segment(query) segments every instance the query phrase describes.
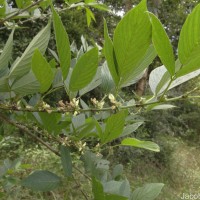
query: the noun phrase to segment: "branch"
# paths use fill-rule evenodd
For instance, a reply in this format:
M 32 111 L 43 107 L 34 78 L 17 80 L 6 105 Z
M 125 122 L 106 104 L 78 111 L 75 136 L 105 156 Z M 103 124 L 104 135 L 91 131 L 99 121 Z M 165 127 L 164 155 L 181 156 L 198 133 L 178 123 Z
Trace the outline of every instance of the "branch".
M 40 138 L 38 137 L 34 134 L 28 129 L 25 126 L 18 124 L 15 122 L 9 119 L 1 114 L 0 115 L 0 120 L 5 122 L 13 126 L 14 126 L 23 131 L 23 133 L 24 133 L 35 139 L 40 143 L 44 145 L 46 147 L 51 151 L 57 155 L 60 156 L 60 153 L 56 150 L 54 149 L 48 144 Z
M 32 8 L 37 5 L 43 1 L 45 0 L 39 0 L 37 1 L 23 9 L 17 10 L 19 11 L 15 12 L 2 20 L 1 19 L 0 23 L 4 24 L 3 23 L 19 15 L 20 14 L 21 14 L 26 11 L 27 11 L 31 8 Z
M 28 128 L 13 121 L 4 116 L 5 115 L 0 114 L 0 120 L 5 122 L 23 131 L 23 133 L 24 133 L 31 137 L 35 139 L 40 143 L 46 147 L 48 148 L 46 149 L 48 149 L 55 154 L 60 157 L 61 156 L 59 152 L 60 151 L 58 151 L 54 149 L 48 144 L 40 138 L 33 134 Z M 91 181 L 91 178 L 86 174 L 81 171 L 78 167 L 74 166 L 73 167 L 74 169 L 84 176 L 90 181 Z

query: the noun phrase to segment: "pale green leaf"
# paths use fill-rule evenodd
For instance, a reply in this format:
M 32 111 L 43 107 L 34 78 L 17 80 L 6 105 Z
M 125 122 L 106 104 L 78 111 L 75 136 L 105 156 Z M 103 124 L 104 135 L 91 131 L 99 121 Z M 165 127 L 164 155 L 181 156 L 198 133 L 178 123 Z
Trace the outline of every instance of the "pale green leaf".
M 60 148 L 61 155 L 61 159 L 64 172 L 65 176 L 71 177 L 72 175 L 72 161 L 70 153 L 69 148 L 68 148 L 65 146 L 61 145 L 61 150 Z
M 32 189 L 32 190 L 44 192 L 53 190 L 57 188 L 57 187 L 61 185 L 61 178 L 59 177 L 55 174 L 51 172 L 47 171 L 38 170 L 38 171 L 33 172 L 33 173 L 24 179 L 22 180 L 21 185 L 28 188 Z
M 144 122 L 136 122 L 132 124 L 128 124 L 124 129 L 121 135 L 119 136 L 122 137 L 123 137 L 128 135 L 132 133 L 138 129 L 143 123 Z
M 152 29 L 152 40 L 155 48 L 162 62 L 169 72 L 172 77 L 175 73 L 175 57 L 174 59 L 173 49 L 169 39 L 161 23 L 157 17 L 151 13 L 149 13 L 150 17 L 151 17 Z
M 142 0 L 141 3 L 127 13 L 122 19 L 119 23 L 114 33 L 114 37 L 113 41 L 114 49 L 118 66 L 118 73 L 121 79 L 126 79 L 134 73 L 135 69 L 139 64 L 144 57 L 150 45 L 151 41 L 151 24 L 147 12 L 146 4 L 146 0 Z M 139 72 L 142 73 L 143 69 Z
M 80 90 L 88 85 L 93 79 L 96 73 L 98 65 L 98 49 L 95 47 L 87 52 L 83 55 L 81 57 L 77 62 L 72 72 L 72 73 L 69 84 L 69 88 L 72 92 Z
M 43 56 L 38 49 L 36 49 L 32 59 L 32 70 L 35 76 L 39 82 L 40 84 L 40 92 L 42 93 L 47 91 L 51 85 L 53 81 L 54 76 L 51 67 L 44 57 Z
M 150 141 L 142 141 L 135 138 L 125 138 L 121 143 L 121 145 L 126 146 L 131 146 L 135 147 L 142 148 L 153 151 L 157 152 L 161 151 L 160 150 L 159 146 L 155 143 Z
M 71 58 L 70 44 L 69 39 L 63 24 L 59 16 L 56 12 L 53 6 L 52 5 L 53 17 L 53 22 L 55 35 L 56 41 L 56 45 L 60 62 L 60 64 L 62 71 L 62 75 L 64 80 L 66 79 L 69 71 L 70 66 Z
M 43 55 L 44 54 L 46 50 L 49 41 L 50 35 L 50 23 L 48 23 L 48 25 L 39 32 L 30 43 L 22 55 L 12 66 L 10 73 L 10 78 L 20 77 L 25 74 L 29 72 L 31 68 L 32 57 L 34 52 L 37 47 Z
M 104 191 L 105 193 L 112 194 L 120 195 L 120 196 L 129 198 L 130 196 L 130 185 L 128 181 L 129 180 L 117 181 L 111 180 L 111 181 L 103 183 Z
M 4 47 L 0 57 L 0 77 L 4 76 L 6 73 L 7 75 L 7 73 L 9 69 L 8 65 L 9 63 L 9 61 L 11 57 L 13 46 L 13 38 L 14 30 L 13 30 L 10 35 Z
M 19 94 L 24 95 L 33 94 L 40 91 L 40 84 L 37 80 L 32 71 L 30 71 L 30 72 L 19 79 L 12 85 L 11 90 Z
M 112 41 L 109 36 L 108 34 L 108 30 L 107 25 L 105 19 L 104 21 L 104 40 L 105 38 L 104 47 L 104 53 L 107 61 L 108 67 L 114 81 L 116 86 L 117 86 L 119 82 L 118 69 L 117 64 L 115 58 L 115 54 L 113 45 Z
M 163 183 L 150 183 L 148 184 L 147 184 L 142 187 L 138 188 L 132 193 L 131 200 L 155 200 L 156 198 L 160 193 L 164 185 Z
M 178 46 L 178 56 L 180 61 L 182 65 L 181 69 L 177 72 L 176 76 L 182 76 L 189 73 L 194 71 L 200 68 L 200 4 L 198 4 L 187 18 L 182 28 L 180 35 Z

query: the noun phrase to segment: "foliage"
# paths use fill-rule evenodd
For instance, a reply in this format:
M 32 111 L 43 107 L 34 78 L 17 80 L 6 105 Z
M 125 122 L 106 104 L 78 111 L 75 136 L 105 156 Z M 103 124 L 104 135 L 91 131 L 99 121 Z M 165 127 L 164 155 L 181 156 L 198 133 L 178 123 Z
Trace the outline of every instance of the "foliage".
M 104 22 L 104 36 L 105 40 L 103 48 L 94 43 L 90 46 L 82 36 L 82 47 L 77 48 L 74 43 L 70 43 L 69 38 L 59 14 L 64 10 L 76 8 L 85 9 L 88 26 L 95 18 L 91 9 L 96 8 L 102 10 L 109 10 L 106 6 L 93 0 L 77 1 L 64 1 L 65 8 L 55 7 L 51 1 L 40 1 L 33 3 L 28 1 L 25 6 L 20 0 L 16 2 L 18 9 L 13 12 L 1 9 L 2 23 L 10 22 L 9 28 L 13 28 L 2 52 L 0 67 L 1 72 L 0 77 L 0 110 L 1 108 L 0 120 L 16 127 L 60 157 L 64 173 L 60 175 L 46 170 L 33 171 L 29 176 L 16 181 L 15 183 L 33 190 L 46 192 L 58 188 L 64 181 L 75 181 L 79 185 L 73 174 L 75 170 L 79 171 L 91 182 L 94 199 L 102 200 L 119 199 L 141 200 L 146 199 L 153 200 L 158 196 L 163 186 L 163 183 L 150 183 L 132 191 L 129 181 L 122 174 L 122 165 L 110 166 L 110 162 L 102 157 L 102 151 L 106 145 L 110 148 L 125 146 L 141 148 L 159 152 L 159 146 L 151 141 L 146 141 L 133 137 L 127 137 L 143 123 L 138 115 L 139 111 L 146 111 L 173 108 L 170 102 L 194 97 L 190 95 L 197 87 L 178 96 L 167 97 L 169 90 L 199 75 L 199 54 L 200 34 L 199 21 L 200 5 L 197 5 L 187 19 L 182 28 L 178 45 L 178 57 L 176 61 L 172 46 L 166 32 L 158 18 L 147 10 L 147 2 L 143 0 L 123 17 L 117 25 L 111 39 L 106 20 Z M 46 14 L 46 18 L 51 18 L 45 27 L 33 38 L 22 55 L 12 62 L 11 57 L 14 29 L 20 25 L 18 19 L 32 17 L 41 16 L 40 8 L 47 12 L 47 8 L 51 10 Z M 120 96 L 121 88 L 134 84 L 139 79 L 157 54 L 164 65 L 153 70 L 150 75 L 149 84 L 152 92 L 151 96 L 141 98 L 133 97 L 127 100 Z M 61 99 L 52 106 L 46 103 L 46 96 L 62 88 L 66 92 L 67 100 Z M 56 51 L 50 49 L 52 56 L 49 60 L 45 54 L 50 39 L 52 22 L 56 45 Z M 101 99 L 96 97 L 92 98 L 87 102 L 83 96 L 98 86 L 102 88 L 101 94 L 105 97 Z M 1 170 L 1 177 L 5 178 L 16 163 L 6 161 Z M 85 172 L 80 171 L 78 167 L 74 166 L 72 154 L 77 154 L 81 159 L 84 166 Z M 88 195 L 81 190 L 84 197 L 88 200 Z M 192 27 L 197 27 L 193 31 Z

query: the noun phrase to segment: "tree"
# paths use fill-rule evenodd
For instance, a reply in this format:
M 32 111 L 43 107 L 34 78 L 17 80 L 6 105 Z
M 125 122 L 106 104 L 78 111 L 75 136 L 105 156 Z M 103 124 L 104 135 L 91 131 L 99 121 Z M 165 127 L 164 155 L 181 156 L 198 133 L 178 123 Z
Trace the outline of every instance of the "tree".
M 79 49 L 73 44 L 71 44 L 67 33 L 59 15 L 63 10 L 76 7 L 86 10 L 88 25 L 94 18 L 90 8 L 107 9 L 104 5 L 88 0 L 83 2 L 73 1 L 67 1 L 67 7 L 60 10 L 55 8 L 52 2 L 40 1 L 28 4 L 26 8 L 21 8 L 22 4 L 18 1 L 18 11 L 5 16 L 5 10 L 1 7 L 2 21 L 4 23 L 11 20 L 12 26 L 14 26 L 15 17 L 31 9 L 38 9 L 45 3 L 45 8 L 51 8 L 47 16 L 52 18 L 40 32 L 35 36 L 21 56 L 12 63 L 10 61 L 12 53 L 14 28 L 11 32 L 0 57 L 0 87 L 1 93 L 0 112 L 0 120 L 17 128 L 34 140 L 41 144 L 60 157 L 63 169 L 63 176 L 44 170 L 35 171 L 28 176 L 19 181 L 19 185 L 38 191 L 50 191 L 60 186 L 63 180 L 72 181 L 79 185 L 71 170 L 76 170 L 91 182 L 94 199 L 102 199 L 106 200 L 115 199 L 155 199 L 163 188 L 163 183 L 151 183 L 132 191 L 128 180 L 122 177 L 122 165 L 116 165 L 111 171 L 109 161 L 102 157 L 101 152 L 104 146 L 111 148 L 118 146 L 129 146 L 159 152 L 159 146 L 151 141 L 144 141 L 128 136 L 141 125 L 142 121 L 136 120 L 136 109 L 147 110 L 172 108 L 171 102 L 188 98 L 193 98 L 192 94 L 197 88 L 192 89 L 179 96 L 171 97 L 166 96 L 169 90 L 199 75 L 199 39 L 200 31 L 199 22 L 200 5 L 197 5 L 186 21 L 182 28 L 178 45 L 178 57 L 176 61 L 171 43 L 161 23 L 155 15 L 147 12 L 146 0 L 143 0 L 123 17 L 115 29 L 112 40 L 110 36 L 106 21 L 104 21 L 104 49 L 96 44 L 89 45 L 82 36 L 82 45 Z M 144 97 L 139 100 L 133 98 L 126 100 L 120 96 L 121 89 L 137 82 L 145 70 L 153 61 L 157 54 L 163 65 L 153 70 L 150 75 L 149 83 L 152 93 L 151 97 Z M 54 103 L 55 107 L 46 103 L 46 97 L 61 88 L 65 90 L 68 100 L 61 99 Z M 56 52 L 52 50 L 52 57 L 48 60 L 44 55 L 50 39 L 52 22 L 53 24 L 53 31 L 56 43 Z M 87 101 L 84 95 L 99 86 L 104 97 L 99 100 L 95 97 Z M 72 153 L 78 154 L 82 160 L 86 172 L 82 172 L 73 162 Z M 16 163 L 2 166 L 3 178 Z M 88 199 L 88 195 L 80 189 L 85 199 Z M 194 31 L 191 27 L 197 27 Z M 112 146 L 113 141 L 117 142 Z

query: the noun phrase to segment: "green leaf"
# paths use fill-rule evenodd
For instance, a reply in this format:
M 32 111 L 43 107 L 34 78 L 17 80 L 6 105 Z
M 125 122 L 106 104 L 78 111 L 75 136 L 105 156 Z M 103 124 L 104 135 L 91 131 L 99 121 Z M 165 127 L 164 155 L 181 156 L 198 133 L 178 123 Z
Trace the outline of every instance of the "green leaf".
M 101 142 L 104 144 L 113 140 L 119 137 L 122 133 L 124 126 L 125 122 L 125 118 L 127 114 L 127 112 L 123 111 L 121 111 L 117 113 L 108 118 L 107 122 L 106 123 L 105 131 L 101 136 L 100 134 Z
M 112 41 L 109 36 L 108 34 L 108 30 L 107 25 L 105 19 L 104 20 L 104 40 L 105 38 L 104 47 L 104 53 L 107 61 L 108 67 L 109 69 L 116 86 L 118 85 L 119 81 L 118 71 L 117 64 L 115 58 L 115 54 L 113 45 Z
M 30 43 L 22 55 L 12 66 L 10 73 L 10 78 L 20 77 L 25 74 L 29 72 L 31 68 L 32 58 L 34 52 L 37 47 L 43 55 L 44 54 L 46 50 L 49 41 L 50 35 L 50 23 L 48 23 L 48 25 L 39 32 Z
M 72 74 L 70 80 L 69 87 L 70 91 L 74 92 L 80 90 L 89 84 L 92 80 L 96 73 L 98 65 L 98 49 L 95 47 L 87 52 L 83 55 L 81 57 L 77 62 L 72 72 Z
M 95 76 L 91 82 L 85 87 L 79 91 L 79 95 L 82 96 L 90 91 L 94 89 L 100 85 L 102 81 L 101 80 L 101 75 L 100 68 L 98 68 Z
M 101 88 L 104 93 L 108 94 L 115 88 L 115 84 L 108 68 L 107 63 L 108 62 L 104 62 L 104 63 L 101 68 L 101 75 L 102 79 Z
M 60 133 L 60 130 L 62 130 L 62 127 L 59 123 L 59 122 L 61 119 L 61 114 L 59 113 L 44 113 L 46 112 L 42 113 L 43 112 L 39 113 L 40 118 L 42 123 L 41 123 L 42 125 L 47 131 L 56 135 Z
M 33 72 L 40 84 L 40 92 L 43 93 L 47 91 L 51 85 L 53 81 L 54 76 L 50 65 L 49 64 L 43 56 L 38 49 L 36 49 L 32 59 L 32 70 Z
M 94 196 L 94 200 L 105 200 L 105 195 L 103 189 L 103 187 L 100 181 L 98 181 L 94 176 L 92 179 L 92 191 Z
M 180 61 L 182 65 L 181 70 L 177 72 L 176 76 L 182 76 L 196 70 L 200 68 L 200 19 L 200 4 L 198 4 L 193 10 L 192 12 L 187 18 L 182 28 L 178 45 L 178 56 Z
M 62 75 L 64 80 L 66 79 L 69 71 L 70 66 L 71 58 L 70 44 L 68 36 L 66 32 L 63 24 L 59 16 L 56 12 L 53 6 L 52 5 L 53 17 L 53 22 L 55 35 L 56 41 L 56 45 L 60 62 L 60 64 L 62 71 Z
M 61 145 L 61 151 L 60 149 L 61 155 L 61 159 L 64 172 L 65 176 L 72 177 L 72 161 L 69 148 L 68 148 L 65 146 Z
M 4 77 L 0 78 L 0 92 L 9 92 L 10 90 L 9 84 L 8 81 L 8 77 Z
M 156 68 L 150 73 L 149 80 L 149 85 L 151 89 L 152 92 L 156 95 L 162 94 L 162 93 L 166 88 L 171 78 L 170 79 L 170 75 L 165 66 L 162 65 L 162 66 Z
M 143 141 L 133 138 L 125 138 L 121 143 L 121 145 L 126 146 L 131 146 L 135 147 L 142 148 L 153 151 L 157 152 L 161 151 L 160 150 L 159 146 L 155 143 L 150 141 Z
M 55 174 L 51 172 L 47 171 L 39 170 L 41 171 L 36 171 L 34 172 L 26 178 L 22 180 L 21 185 L 25 187 L 27 187 L 33 190 L 38 191 L 44 192 L 53 190 L 60 186 L 61 182 L 61 178 L 59 177 Z
M 95 22 L 96 20 L 93 13 L 90 9 L 86 7 L 86 9 L 85 7 L 86 13 L 87 22 L 88 28 L 90 26 L 92 18 Z
M 142 187 L 138 188 L 132 193 L 131 200 L 154 200 L 160 193 L 164 185 L 163 183 L 149 183 L 151 184 L 147 184 Z
M 21 95 L 24 95 L 33 94 L 40 91 L 40 84 L 37 80 L 32 71 L 30 71 L 30 72 L 21 78 L 19 79 L 12 85 L 11 90 Z
M 161 23 L 157 17 L 151 13 L 149 13 L 150 17 L 151 17 L 152 29 L 152 40 L 155 48 L 162 62 L 172 76 L 175 74 L 175 60 L 173 52 L 173 49 L 169 39 Z
M 119 23 L 114 33 L 114 37 L 113 41 L 114 49 L 118 66 L 118 73 L 121 79 L 125 80 L 129 78 L 134 73 L 135 69 L 141 61 L 150 45 L 151 41 L 151 24 L 147 12 L 146 4 L 146 0 L 142 0 L 140 4 L 128 12 L 122 19 Z M 142 71 L 139 72 L 142 73 Z
M 119 136 L 122 137 L 123 137 L 128 135 L 132 133 L 138 129 L 143 123 L 144 122 L 136 122 L 132 124 L 128 124 L 124 129 L 121 135 Z
M 11 57 L 13 46 L 13 39 L 14 29 L 13 29 L 5 45 L 0 57 L 0 77 L 3 77 L 6 73 L 7 75 L 7 73 L 9 69 L 8 65 Z
M 141 79 L 144 73 L 146 68 L 152 63 L 155 58 L 157 54 L 153 45 L 151 44 L 147 50 L 144 56 L 140 61 L 133 71 L 132 70 L 132 74 L 128 77 L 124 79 L 121 79 L 120 83 L 120 87 L 126 87 L 136 83 L 137 81 Z
M 6 13 L 6 0 L 0 0 L 0 17 L 4 17 Z

